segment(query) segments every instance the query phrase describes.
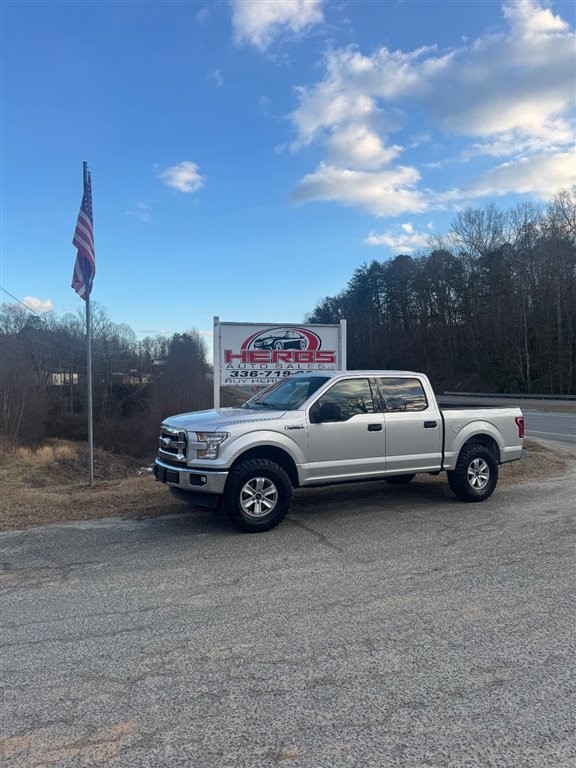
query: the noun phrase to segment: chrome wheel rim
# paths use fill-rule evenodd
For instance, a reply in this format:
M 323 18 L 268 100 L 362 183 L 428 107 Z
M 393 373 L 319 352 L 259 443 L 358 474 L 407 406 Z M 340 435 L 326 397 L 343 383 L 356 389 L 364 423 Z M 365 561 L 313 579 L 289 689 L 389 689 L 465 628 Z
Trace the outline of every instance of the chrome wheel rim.
M 471 487 L 477 490 L 481 490 L 485 488 L 489 481 L 490 477 L 490 469 L 486 461 L 481 458 L 476 458 L 468 465 L 467 475 L 468 481 Z
M 240 504 L 244 513 L 250 517 L 259 518 L 266 516 L 273 510 L 278 501 L 278 490 L 273 481 L 265 477 L 254 477 L 245 483 L 240 492 Z

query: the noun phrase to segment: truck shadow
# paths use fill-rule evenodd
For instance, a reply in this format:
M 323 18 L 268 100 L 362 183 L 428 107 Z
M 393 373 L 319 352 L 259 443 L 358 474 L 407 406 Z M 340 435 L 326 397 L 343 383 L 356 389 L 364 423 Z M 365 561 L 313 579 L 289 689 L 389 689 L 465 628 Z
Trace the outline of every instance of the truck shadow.
M 442 506 L 451 501 L 460 505 L 452 494 L 444 478 L 424 475 L 405 486 L 392 486 L 381 480 L 310 488 L 300 488 L 295 491 L 288 517 L 294 515 L 309 519 L 334 518 L 339 515 L 361 516 L 365 514 L 380 514 L 394 517 Z M 186 530 L 189 534 L 196 535 L 216 534 L 226 536 L 242 536 L 247 535 L 234 528 L 222 510 L 182 505 L 182 514 L 167 516 L 163 522 L 176 530 Z
M 448 485 L 443 478 L 423 476 L 406 485 L 398 486 L 389 485 L 384 481 L 369 481 L 362 483 L 343 484 L 313 488 L 303 488 L 296 491 L 294 496 L 293 509 L 305 510 L 311 508 L 319 509 L 330 508 L 336 503 L 342 507 L 350 510 L 365 505 L 376 505 L 383 508 L 392 503 L 401 505 L 405 503 L 411 507 L 415 504 L 424 504 L 428 505 L 436 500 L 438 504 L 442 504 L 453 497 Z

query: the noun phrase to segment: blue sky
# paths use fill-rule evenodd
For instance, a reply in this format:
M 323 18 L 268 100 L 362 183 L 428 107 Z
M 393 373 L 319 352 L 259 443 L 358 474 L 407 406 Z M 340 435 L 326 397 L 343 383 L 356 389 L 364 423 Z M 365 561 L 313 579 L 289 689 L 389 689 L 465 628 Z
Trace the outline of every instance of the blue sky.
M 197 2 L 4 2 L 2 6 L 2 205 L 0 285 L 39 311 L 72 312 L 84 306 L 70 286 L 75 253 L 71 242 L 82 191 L 82 160 L 88 161 L 92 173 L 97 271 L 92 296 L 119 323 L 128 323 L 138 334 L 182 332 L 193 327 L 210 334 L 214 314 L 224 321 L 300 323 L 324 296 L 338 293 L 361 263 L 425 249 L 429 237 L 446 234 L 455 211 L 494 202 L 504 208 L 520 200 L 544 200 L 575 181 L 575 12 L 573 2 L 467 2 L 272 0 Z

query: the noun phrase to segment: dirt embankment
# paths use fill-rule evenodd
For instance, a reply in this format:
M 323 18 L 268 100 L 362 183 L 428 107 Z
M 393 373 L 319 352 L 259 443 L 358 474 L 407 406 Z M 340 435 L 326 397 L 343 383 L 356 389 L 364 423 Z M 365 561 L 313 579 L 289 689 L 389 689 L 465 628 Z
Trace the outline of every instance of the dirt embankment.
M 54 522 L 100 519 L 107 517 L 129 517 L 162 514 L 180 511 L 183 507 L 156 482 L 147 470 L 152 460 L 142 461 L 96 449 L 94 459 L 94 487 L 88 485 L 86 444 L 60 440 L 50 440 L 37 451 L 5 444 L 0 446 L 0 530 L 14 529 Z
M 182 511 L 183 506 L 170 495 L 164 486 L 155 482 L 148 469 L 152 460 L 140 461 L 99 450 L 95 451 L 95 483 L 92 488 L 87 484 L 86 465 L 87 448 L 85 444 L 62 441 L 50 441 L 36 451 L 5 444 L 0 446 L 0 530 L 18 529 L 55 522 L 95 520 L 110 517 L 141 517 L 165 515 Z M 527 440 L 524 460 L 500 466 L 500 485 L 505 486 L 546 477 L 562 475 L 575 460 L 574 454 Z M 423 474 L 413 482 L 445 482 L 445 477 L 434 478 Z

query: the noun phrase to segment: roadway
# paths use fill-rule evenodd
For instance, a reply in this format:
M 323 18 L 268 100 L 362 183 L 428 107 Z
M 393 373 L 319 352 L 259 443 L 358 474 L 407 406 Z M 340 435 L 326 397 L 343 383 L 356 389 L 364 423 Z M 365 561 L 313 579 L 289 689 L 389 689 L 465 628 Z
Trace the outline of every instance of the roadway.
M 0 670 L 1 751 L 4 768 L 104 766 L 110 768 L 384 768 L 423 766 L 430 768 L 567 768 L 576 764 L 574 680 L 576 676 L 576 639 L 574 462 L 562 476 L 500 487 L 482 505 L 455 502 L 445 482 L 425 476 L 400 489 L 380 482 L 298 492 L 291 512 L 281 527 L 255 536 L 235 532 L 217 513 L 206 511 L 138 521 L 115 520 L 47 526 L 0 535 L 3 577 Z
M 576 444 L 576 414 L 539 411 L 523 411 L 525 420 L 525 433 L 527 438 L 543 439 Z

